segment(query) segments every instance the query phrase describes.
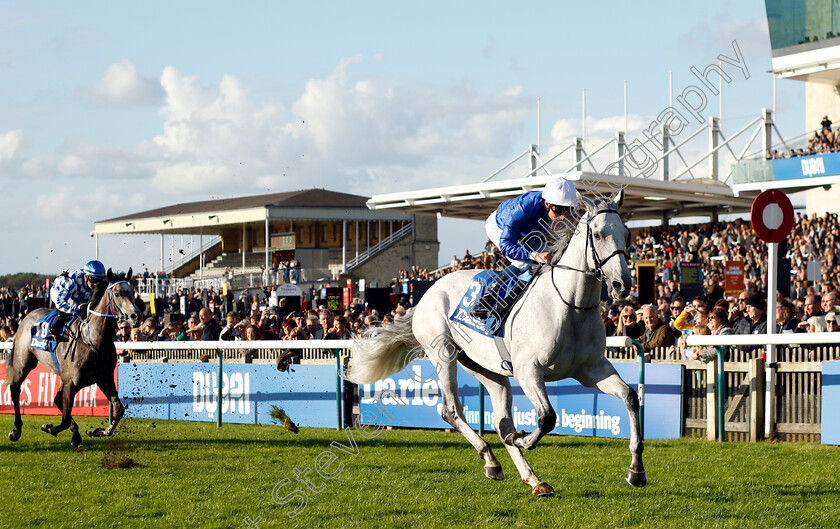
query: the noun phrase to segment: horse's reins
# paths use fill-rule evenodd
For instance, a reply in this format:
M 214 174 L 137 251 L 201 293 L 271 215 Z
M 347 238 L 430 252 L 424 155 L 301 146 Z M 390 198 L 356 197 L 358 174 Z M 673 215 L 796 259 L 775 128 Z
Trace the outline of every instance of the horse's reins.
M 117 318 L 122 316 L 122 311 L 116 312 L 115 313 L 114 308 L 115 304 L 112 289 L 113 287 L 122 283 L 129 284 L 123 280 L 109 285 L 106 290 L 107 298 L 108 302 L 107 309 L 107 313 L 101 313 L 96 311 L 89 308 L 87 312 L 94 315 L 106 318 Z
M 617 249 L 608 256 L 603 259 L 600 258 L 595 247 L 590 223 L 597 216 L 603 213 L 614 213 L 618 214 L 618 210 L 614 209 L 602 209 L 591 215 L 585 222 L 587 231 L 586 246 L 584 253 L 591 247 L 592 258 L 594 266 L 594 270 L 584 270 L 561 264 L 546 264 L 551 267 L 564 270 L 568 270 L 584 274 L 592 277 L 599 281 L 603 281 L 605 277 L 603 270 L 603 266 L 613 257 L 617 255 L 624 255 L 626 260 L 626 252 L 622 249 Z M 592 310 L 600 306 L 600 301 L 591 307 L 581 307 L 564 299 L 559 289 L 554 285 L 561 300 L 567 305 L 577 310 Z
M 116 303 L 115 303 L 112 288 L 122 283 L 128 284 L 127 281 L 123 280 L 109 285 L 106 290 L 107 300 L 107 312 L 101 313 L 89 308 L 87 311 L 89 315 L 94 315 L 105 318 L 119 318 L 124 314 L 119 310 L 115 310 Z M 87 344 L 97 355 L 100 352 L 92 345 L 91 329 L 89 323 L 87 326 Z

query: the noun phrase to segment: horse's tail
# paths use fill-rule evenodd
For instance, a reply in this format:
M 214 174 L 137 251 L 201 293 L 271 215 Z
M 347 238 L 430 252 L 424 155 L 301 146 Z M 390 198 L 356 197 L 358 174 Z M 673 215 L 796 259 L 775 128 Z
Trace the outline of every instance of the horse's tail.
M 15 376 L 14 356 L 15 346 L 17 340 L 15 339 L 13 346 L 9 351 L 9 358 L 6 367 L 5 379 L 2 385 L 9 386 L 13 380 Z
M 414 308 L 407 310 L 403 317 L 392 325 L 384 327 L 373 327 L 364 332 L 363 338 L 354 340 L 350 362 L 345 378 L 357 384 L 372 383 L 397 372 L 405 368 L 414 357 L 420 346 L 412 331 L 412 323 Z

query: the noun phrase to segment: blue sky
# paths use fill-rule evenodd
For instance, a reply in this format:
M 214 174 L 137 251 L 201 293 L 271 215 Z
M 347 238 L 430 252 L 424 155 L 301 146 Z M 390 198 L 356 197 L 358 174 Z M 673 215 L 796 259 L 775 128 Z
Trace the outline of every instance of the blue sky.
M 732 55 L 731 41 L 737 40 L 751 73 L 724 87 L 724 130 L 736 130 L 773 104 L 769 41 L 763 2 L 751 0 L 737 3 L 590 3 L 430 2 L 405 6 L 389 2 L 247 2 L 149 2 L 127 5 L 102 2 L 0 2 L 0 183 L 0 219 L 7 248 L 0 259 L 0 274 L 28 271 L 51 273 L 79 266 L 95 251 L 89 234 L 96 221 L 175 203 L 318 187 L 366 195 L 478 182 L 537 141 L 536 99 L 541 98 L 541 144 L 545 153 L 581 132 L 581 91 L 586 88 L 588 136 L 592 143 L 623 125 L 623 81 L 628 81 L 630 137 L 668 105 L 668 72 L 672 70 L 674 91 L 695 82 L 688 69 L 715 63 L 717 54 Z M 100 237 L 101 260 L 117 269 L 159 265 L 159 238 Z M 781 80 L 777 86 L 777 124 L 786 137 L 804 133 L 804 84 Z M 441 260 L 484 246 L 481 222 L 441 220 Z M 717 101 L 710 101 L 707 116 L 717 112 Z

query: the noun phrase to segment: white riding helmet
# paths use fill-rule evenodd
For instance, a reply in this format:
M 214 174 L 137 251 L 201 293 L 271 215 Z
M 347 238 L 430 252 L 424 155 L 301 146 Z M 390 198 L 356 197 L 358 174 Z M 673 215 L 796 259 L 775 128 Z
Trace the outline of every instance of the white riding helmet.
M 559 177 L 546 184 L 542 192 L 542 198 L 551 204 L 560 206 L 575 207 L 578 205 L 578 199 L 576 189 L 572 182 L 562 177 Z

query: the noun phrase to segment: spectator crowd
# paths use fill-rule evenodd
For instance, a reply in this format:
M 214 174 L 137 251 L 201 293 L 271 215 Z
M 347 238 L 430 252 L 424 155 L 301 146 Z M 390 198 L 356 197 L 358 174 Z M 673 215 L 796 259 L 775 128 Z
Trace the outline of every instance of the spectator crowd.
M 821 128 L 815 130 L 814 134 L 808 141 L 806 149 L 800 148 L 796 149 L 792 148 L 787 151 L 771 150 L 767 150 L 765 158 L 769 160 L 798 157 L 835 152 L 840 150 L 840 138 L 832 129 L 832 122 L 826 114 L 820 123 Z
M 654 304 L 640 306 L 635 288 L 626 300 L 602 306 L 605 325 L 609 335 L 626 335 L 639 340 L 646 347 L 673 347 L 672 357 L 703 359 L 704 351 L 691 351 L 680 338 L 688 334 L 758 334 L 766 329 L 767 247 L 743 220 L 634 229 L 630 251 L 631 267 L 636 259 L 654 260 L 657 264 L 656 292 Z M 275 285 L 244 290 L 235 297 L 231 291 L 224 295 L 213 288 L 178 289 L 167 294 L 164 305 L 154 314 L 137 293 L 137 307 L 146 314 L 143 324 L 134 329 L 121 320 L 117 326 L 116 341 L 204 340 L 344 339 L 360 335 L 367 327 L 396 323 L 415 301 L 405 287 L 413 281 L 432 281 L 459 269 L 503 269 L 508 262 L 489 240 L 481 254 L 473 257 L 468 250 L 460 260 L 454 255 L 449 265 L 433 272 L 419 267 L 401 271 L 391 282 L 399 303 L 384 313 L 354 301 L 342 311 L 327 310 L 328 301 L 319 297 L 320 289 L 313 286 L 308 297 L 311 301 L 305 310 L 286 309 L 283 297 L 275 304 L 270 302 Z M 778 332 L 812 332 L 837 331 L 838 292 L 840 288 L 840 259 L 837 251 L 840 240 L 840 223 L 836 214 L 804 215 L 798 212 L 792 233 L 780 247 L 780 255 L 791 260 L 791 296 L 776 299 Z M 23 316 L 50 298 L 44 286 L 27 286 L 19 290 L 0 288 L 0 340 L 11 340 Z M 701 269 L 702 293 L 689 299 L 680 292 L 680 263 L 697 263 Z M 743 261 L 744 284 L 743 291 L 727 295 L 724 289 L 724 262 Z M 818 262 L 821 270 L 818 281 L 808 281 L 808 262 Z M 279 278 L 293 281 L 294 262 Z

